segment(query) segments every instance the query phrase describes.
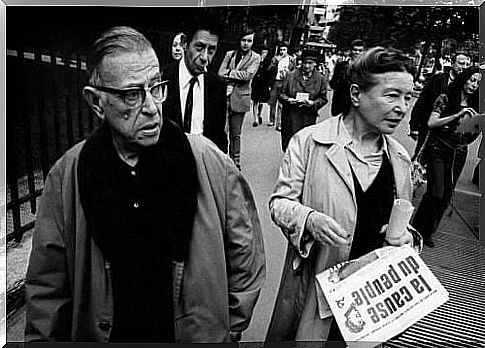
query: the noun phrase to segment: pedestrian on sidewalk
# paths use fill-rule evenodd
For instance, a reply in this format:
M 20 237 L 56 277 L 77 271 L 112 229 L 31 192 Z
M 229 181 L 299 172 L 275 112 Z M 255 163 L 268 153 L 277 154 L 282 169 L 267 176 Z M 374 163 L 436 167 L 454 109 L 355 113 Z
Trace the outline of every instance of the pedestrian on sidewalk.
M 186 133 L 196 135 L 203 135 L 215 143 L 226 154 L 228 150 L 228 142 L 226 130 L 226 84 L 216 73 L 207 70 L 217 50 L 218 38 L 218 27 L 211 23 L 199 23 L 199 25 L 188 30 L 185 40 L 183 58 L 162 67 L 163 80 L 168 80 L 167 99 L 165 103 L 166 115 L 178 124 Z
M 264 103 L 265 105 L 268 101 L 270 96 L 270 69 L 269 69 L 271 58 L 268 54 L 269 52 L 267 48 L 262 48 L 260 56 L 260 63 L 259 68 L 252 81 L 251 99 L 253 103 L 253 122 L 252 126 L 256 127 L 262 123 L 262 119 L 261 114 Z
M 229 154 L 239 170 L 241 168 L 240 154 L 241 150 L 241 132 L 245 113 L 251 109 L 251 82 L 259 67 L 261 59 L 259 55 L 251 49 L 254 41 L 254 30 L 248 29 L 241 34 L 240 39 L 240 49 L 228 51 L 225 56 L 219 68 L 219 76 L 224 77 L 228 85 L 227 91 L 228 103 L 227 101 L 229 134 Z
M 282 105 L 281 136 L 281 140 L 283 152 L 285 152 L 291 137 L 303 128 L 315 124 L 318 116 L 318 110 L 327 104 L 326 90 L 327 82 L 324 76 L 315 69 L 320 60 L 320 55 L 318 51 L 314 50 L 304 50 L 302 56 L 302 66 L 288 73 L 283 83 L 279 99 Z
M 409 225 L 400 238 L 385 240 L 385 233 L 395 197 L 411 200 L 412 190 L 410 171 L 411 162 L 406 149 L 391 136 L 410 108 L 414 68 L 411 61 L 399 52 L 377 47 L 368 51 L 350 67 L 350 109 L 338 117 L 330 118 L 316 125 L 304 128 L 291 139 L 280 169 L 276 188 L 270 199 L 271 217 L 288 240 L 288 247 L 280 286 L 266 341 L 344 341 L 324 297 L 317 295 L 315 275 L 342 262 L 357 258 L 385 245 L 400 246 L 407 243 L 419 245 L 418 234 Z
M 274 126 L 276 121 L 276 129 L 279 130 L 281 118 L 281 106 L 279 102 L 279 97 L 284 79 L 289 71 L 293 70 L 296 65 L 289 54 L 289 45 L 287 42 L 283 42 L 279 47 L 278 52 L 279 53 L 272 58 L 270 68 L 272 72 L 272 87 L 270 93 L 270 101 L 269 99 L 270 111 L 268 127 Z
M 104 122 L 88 138 L 67 151 L 49 172 L 39 204 L 25 286 L 26 296 L 26 341 L 137 342 L 227 342 L 237 340 L 248 326 L 265 277 L 265 260 L 261 227 L 253 197 L 247 182 L 231 161 L 210 141 L 202 136 L 186 135 L 178 125 L 163 115 L 163 104 L 166 94 L 166 81 L 162 81 L 157 57 L 149 41 L 140 32 L 128 27 L 113 27 L 99 36 L 88 59 L 88 84 L 82 91 L 93 112 Z
M 413 219 L 413 226 L 423 234 L 424 244 L 431 248 L 435 246 L 433 236 L 452 197 L 454 189 L 465 164 L 468 150 L 468 145 L 478 137 L 479 133 L 460 133 L 457 129 L 464 117 L 474 116 L 478 114 L 479 100 L 479 85 L 482 75 L 477 67 L 471 67 L 458 74 L 445 93 L 439 95 L 435 102 L 427 124 L 431 132 L 427 142 L 424 154 L 427 165 L 427 188 Z
M 412 139 L 416 140 L 415 153 L 413 156 L 413 161 L 419 152 L 425 139 L 429 129 L 427 124 L 431 112 L 432 112 L 435 100 L 440 94 L 444 93 L 450 84 L 456 77 L 459 74 L 470 65 L 470 57 L 463 53 L 457 53 L 453 59 L 453 65 L 449 71 L 436 74 L 430 77 L 420 94 L 411 112 L 409 124 L 410 130 L 409 134 Z
M 366 45 L 364 41 L 360 39 L 356 39 L 351 42 L 351 52 L 349 60 L 342 60 L 336 63 L 332 77 L 332 78 L 329 82 L 330 87 L 333 89 L 333 95 L 331 105 L 331 112 L 332 116 L 336 116 L 340 114 L 348 111 L 349 103 L 349 90 L 350 86 L 347 80 L 347 76 L 350 65 L 354 62 L 361 56 L 365 49 Z

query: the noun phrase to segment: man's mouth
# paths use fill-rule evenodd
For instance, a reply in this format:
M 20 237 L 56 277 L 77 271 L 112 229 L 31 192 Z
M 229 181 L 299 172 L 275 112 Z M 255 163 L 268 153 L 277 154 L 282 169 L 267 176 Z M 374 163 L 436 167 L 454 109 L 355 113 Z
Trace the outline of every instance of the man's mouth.
M 148 124 L 143 126 L 140 130 L 144 135 L 154 135 L 158 133 L 160 127 L 158 123 L 154 123 L 152 124 Z

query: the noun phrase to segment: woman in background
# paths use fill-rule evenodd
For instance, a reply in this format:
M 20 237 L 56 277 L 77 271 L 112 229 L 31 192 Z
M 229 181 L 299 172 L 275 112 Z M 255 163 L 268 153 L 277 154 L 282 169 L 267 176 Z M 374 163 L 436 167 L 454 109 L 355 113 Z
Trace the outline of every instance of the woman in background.
M 425 157 L 427 165 L 427 189 L 413 219 L 413 226 L 422 233 L 425 245 L 432 248 L 435 244 L 431 237 L 435 232 L 450 201 L 456 184 L 465 164 L 468 144 L 477 138 L 479 133 L 458 133 L 457 129 L 463 118 L 467 116 L 477 115 L 479 92 L 478 88 L 482 75 L 477 67 L 470 67 L 457 76 L 449 86 L 447 92 L 437 97 L 428 121 L 428 126 L 431 132 L 425 150 Z
M 253 102 L 253 119 L 254 121 L 252 126 L 255 127 L 262 123 L 262 119 L 261 115 L 263 104 L 268 102 L 270 94 L 270 85 L 271 73 L 269 68 L 271 57 L 268 56 L 268 52 L 269 52 L 267 48 L 262 48 L 260 56 L 260 64 L 259 68 L 252 81 L 252 89 L 251 98 Z
M 171 55 L 173 59 L 177 61 L 182 59 L 184 55 L 185 39 L 185 34 L 181 32 L 177 34 L 176 34 L 172 42 L 171 49 Z

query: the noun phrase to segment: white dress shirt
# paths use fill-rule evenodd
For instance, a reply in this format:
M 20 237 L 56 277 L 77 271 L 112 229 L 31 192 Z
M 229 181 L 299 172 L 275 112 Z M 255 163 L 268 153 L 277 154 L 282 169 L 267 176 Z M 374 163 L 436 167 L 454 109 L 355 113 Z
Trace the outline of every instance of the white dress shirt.
M 204 106 L 204 75 L 202 74 L 196 76 L 199 81 L 194 84 L 193 91 L 193 104 L 191 126 L 190 134 L 203 134 Z M 179 65 L 179 80 L 180 102 L 182 114 L 182 121 L 184 121 L 185 109 L 186 101 L 189 89 L 191 77 L 194 77 L 189 71 L 185 64 L 184 58 L 182 59 Z

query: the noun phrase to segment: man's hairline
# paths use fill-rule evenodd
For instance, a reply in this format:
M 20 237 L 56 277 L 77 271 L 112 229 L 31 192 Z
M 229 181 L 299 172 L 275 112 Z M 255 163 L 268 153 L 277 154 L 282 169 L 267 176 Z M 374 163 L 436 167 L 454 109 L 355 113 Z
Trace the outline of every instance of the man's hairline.
M 111 58 L 116 56 L 120 56 L 124 54 L 138 54 L 140 55 L 151 50 L 154 54 L 158 62 L 160 71 L 160 63 L 153 47 L 151 46 L 147 46 L 143 48 L 127 49 L 118 49 L 104 56 L 100 61 L 97 66 L 93 68 L 91 76 L 89 76 L 88 82 L 91 84 L 96 85 L 96 80 L 93 75 L 97 74 L 98 82 L 102 81 L 102 74 L 104 67 L 105 62 L 107 58 Z

